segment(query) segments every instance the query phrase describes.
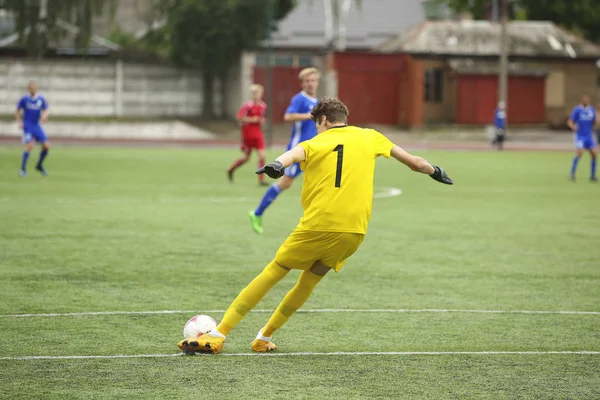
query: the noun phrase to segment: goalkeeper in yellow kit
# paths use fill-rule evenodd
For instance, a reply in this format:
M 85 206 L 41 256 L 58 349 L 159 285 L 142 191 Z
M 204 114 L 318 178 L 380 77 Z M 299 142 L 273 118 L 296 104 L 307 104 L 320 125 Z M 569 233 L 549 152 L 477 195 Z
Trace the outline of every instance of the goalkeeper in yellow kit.
M 331 270 L 339 272 L 345 262 L 359 247 L 365 236 L 372 208 L 374 168 L 378 156 L 393 157 L 413 170 L 430 176 L 441 183 L 448 184 L 454 183 L 441 168 L 432 165 L 422 158 L 411 155 L 375 130 L 347 126 L 348 109 L 340 100 L 333 98 L 324 98 L 311 110 L 312 118 L 317 126 L 318 136 L 299 144 L 259 170 L 256 174 L 265 173 L 273 179 L 282 176 L 286 167 L 298 161 L 305 174 L 302 191 L 302 203 L 304 214 L 296 228 L 280 247 L 275 257 L 265 268 L 237 297 L 226 312 L 223 319 L 216 329 L 198 338 L 188 338 L 179 342 L 179 348 L 186 353 L 201 352 L 220 353 L 227 335 L 276 283 L 286 276 L 291 269 L 303 270 L 297 283 L 286 295 L 267 323 L 259 332 L 251 346 L 253 351 L 264 352 L 275 350 L 276 346 L 271 340 L 272 335 L 303 305 L 322 278 Z

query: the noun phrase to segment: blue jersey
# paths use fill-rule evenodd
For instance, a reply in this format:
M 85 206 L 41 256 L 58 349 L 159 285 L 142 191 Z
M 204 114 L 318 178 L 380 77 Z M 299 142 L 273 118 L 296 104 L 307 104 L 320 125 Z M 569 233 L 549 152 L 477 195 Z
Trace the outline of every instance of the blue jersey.
M 506 113 L 504 110 L 497 108 L 495 112 L 494 121 L 494 126 L 498 129 L 505 129 L 506 125 Z
M 29 95 L 26 95 L 22 97 L 17 106 L 17 110 L 23 110 L 23 122 L 24 126 L 28 126 L 39 125 L 41 115 L 42 111 L 47 109 L 47 103 L 44 97 L 40 95 L 33 97 Z
M 308 120 L 300 121 L 296 121 L 293 126 L 291 139 L 288 145 L 288 150 L 296 146 L 299 143 L 311 139 L 317 135 L 316 124 L 310 119 Z M 311 97 L 302 91 L 293 97 L 290 104 L 286 110 L 286 114 L 294 113 L 303 114 L 311 112 L 314 106 L 317 104 L 318 100 Z
M 580 104 L 580 105 L 575 106 L 571 114 L 570 118 L 577 126 L 577 136 L 581 137 L 585 137 L 592 136 L 593 134 L 594 125 L 596 120 L 596 112 L 594 108 L 590 106 L 584 106 Z

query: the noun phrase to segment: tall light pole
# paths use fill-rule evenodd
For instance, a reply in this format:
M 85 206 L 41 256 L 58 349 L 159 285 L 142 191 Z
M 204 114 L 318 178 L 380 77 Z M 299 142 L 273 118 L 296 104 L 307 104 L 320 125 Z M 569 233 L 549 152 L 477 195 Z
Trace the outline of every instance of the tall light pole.
M 495 24 L 496 23 L 499 21 L 499 11 L 498 0 L 492 0 L 492 20 Z
M 343 0 L 339 14 L 338 28 L 338 32 L 337 49 L 340 51 L 344 51 L 346 48 L 347 32 L 346 21 L 352 4 L 352 0 Z
M 38 25 L 36 28 L 38 36 L 37 39 L 38 40 L 37 47 L 38 47 L 37 58 L 40 59 L 45 55 L 43 54 L 47 46 L 47 25 L 46 27 L 47 19 L 47 0 L 40 0 Z
M 274 103 L 274 93 L 273 70 L 274 67 L 273 50 L 272 29 L 274 20 L 274 0 L 267 0 L 267 16 L 268 20 L 267 27 L 267 71 L 266 98 L 268 106 L 267 121 L 267 146 L 269 149 L 272 145 L 273 137 L 273 114 L 275 106 Z
M 325 25 L 324 27 L 325 45 L 329 48 L 333 47 L 334 41 L 334 34 L 333 11 L 333 5 L 332 0 L 323 0 L 324 11 Z
M 507 33 L 508 17 L 508 0 L 501 0 L 501 24 L 500 47 L 500 61 L 498 97 L 499 101 L 503 101 L 507 107 L 508 106 L 507 102 L 508 88 L 508 37 Z

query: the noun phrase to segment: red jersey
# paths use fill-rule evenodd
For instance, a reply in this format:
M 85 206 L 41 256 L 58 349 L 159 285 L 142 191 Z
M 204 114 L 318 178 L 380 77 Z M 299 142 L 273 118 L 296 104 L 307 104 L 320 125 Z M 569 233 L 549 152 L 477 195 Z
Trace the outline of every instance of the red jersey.
M 266 114 L 267 106 L 264 102 L 255 103 L 254 101 L 248 101 L 242 106 L 237 115 L 238 119 L 245 116 L 250 117 L 259 116 L 264 118 Z M 243 122 L 242 129 L 242 133 L 244 137 L 253 137 L 262 136 L 261 122 L 256 122 L 252 123 L 248 122 Z

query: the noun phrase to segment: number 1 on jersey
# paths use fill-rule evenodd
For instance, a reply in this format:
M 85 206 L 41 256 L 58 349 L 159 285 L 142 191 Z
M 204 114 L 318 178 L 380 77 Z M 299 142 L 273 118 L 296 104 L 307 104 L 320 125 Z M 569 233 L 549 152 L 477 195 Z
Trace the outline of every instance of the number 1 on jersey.
M 333 151 L 338 153 L 337 158 L 336 176 L 335 181 L 335 187 L 337 188 L 341 187 L 342 170 L 343 162 L 343 151 L 344 147 L 342 144 L 338 144 Z

